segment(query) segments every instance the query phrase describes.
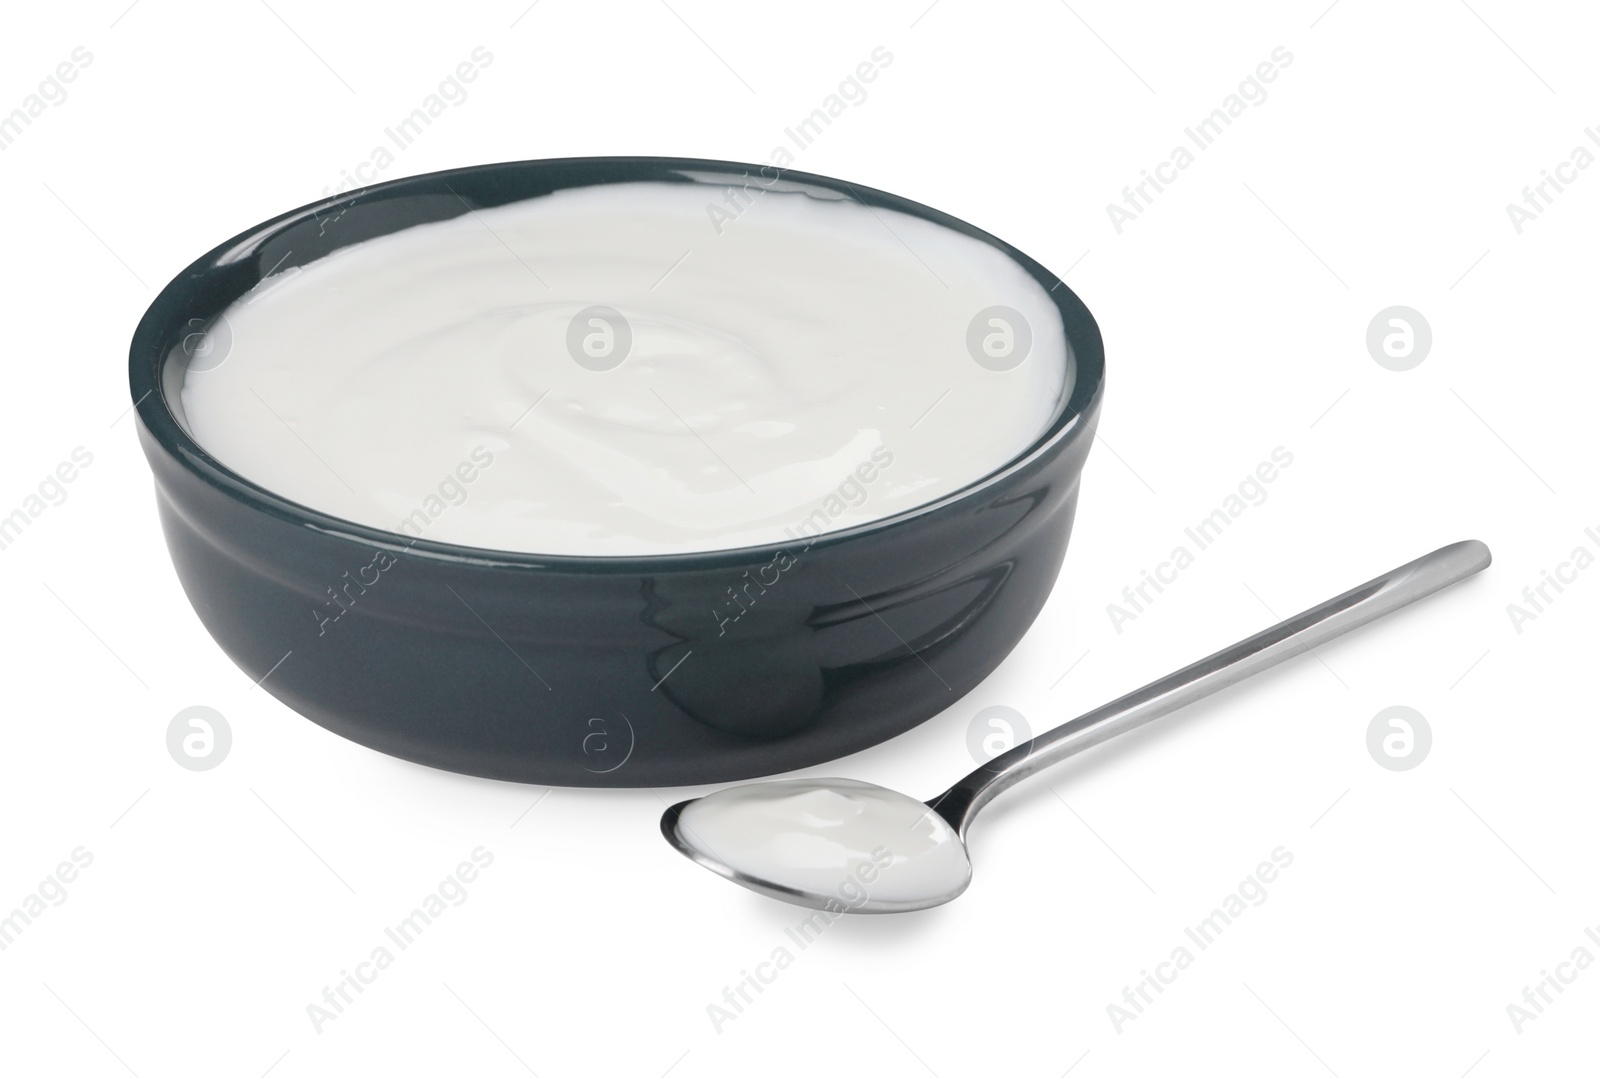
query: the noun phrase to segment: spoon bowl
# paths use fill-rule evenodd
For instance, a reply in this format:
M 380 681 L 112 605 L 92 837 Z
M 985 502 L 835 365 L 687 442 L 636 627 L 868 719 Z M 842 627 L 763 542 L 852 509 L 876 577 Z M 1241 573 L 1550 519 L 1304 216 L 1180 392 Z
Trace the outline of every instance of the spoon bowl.
M 940 905 L 960 895 L 970 883 L 972 872 L 963 836 L 930 805 L 882 786 L 847 778 L 781 780 L 741 785 L 671 806 L 662 817 L 662 830 L 669 843 L 696 863 L 756 892 L 802 906 L 834 912 L 873 913 L 906 912 Z

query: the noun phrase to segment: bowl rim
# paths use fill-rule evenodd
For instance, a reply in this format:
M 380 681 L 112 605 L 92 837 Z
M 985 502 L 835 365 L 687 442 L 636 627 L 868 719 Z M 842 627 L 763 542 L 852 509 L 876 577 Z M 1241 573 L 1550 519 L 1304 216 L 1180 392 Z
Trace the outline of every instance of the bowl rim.
M 713 159 L 626 155 L 531 159 L 479 164 L 397 178 L 321 198 L 252 226 L 201 256 L 169 281 L 142 315 L 129 346 L 130 393 L 140 424 L 156 445 L 203 483 L 252 509 L 331 537 L 445 564 L 560 571 L 639 573 L 729 568 L 790 552 L 832 547 L 900 527 L 974 499 L 1060 449 L 1094 418 L 1104 388 L 1104 348 L 1098 325 L 1082 300 L 1057 276 L 1022 251 L 969 222 L 910 199 L 850 181 L 789 168 Z M 864 205 L 901 211 L 988 243 L 1013 260 L 1045 288 L 1060 315 L 1075 375 L 1072 389 L 1052 423 L 1025 448 L 980 477 L 940 497 L 879 518 L 798 540 L 704 550 L 637 555 L 580 555 L 511 551 L 431 540 L 354 522 L 296 502 L 240 475 L 209 454 L 187 432 L 168 402 L 164 372 L 178 328 L 187 324 L 199 286 L 225 262 L 236 265 L 241 254 L 307 219 L 448 182 L 451 178 L 542 166 L 581 169 L 654 167 L 662 172 L 726 172 L 732 177 L 776 173 L 776 180 L 834 190 Z M 565 189 L 630 180 L 620 177 L 559 187 Z M 478 209 L 463 199 L 462 216 Z

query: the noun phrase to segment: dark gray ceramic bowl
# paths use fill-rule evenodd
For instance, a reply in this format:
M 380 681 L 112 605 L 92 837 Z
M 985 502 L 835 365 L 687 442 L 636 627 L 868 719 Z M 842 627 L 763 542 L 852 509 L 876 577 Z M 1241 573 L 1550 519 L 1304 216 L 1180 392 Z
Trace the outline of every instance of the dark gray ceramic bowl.
M 1019 456 L 962 490 L 907 512 L 830 534 L 813 543 L 648 557 L 578 557 L 499 552 L 421 540 L 336 519 L 265 490 L 214 460 L 186 431 L 178 392 L 196 333 L 262 279 L 373 236 L 571 187 L 644 180 L 708 184 L 714 196 L 768 167 L 691 159 L 593 158 L 495 164 L 397 180 L 300 208 L 230 239 L 176 276 L 144 314 L 130 346 L 130 380 L 142 444 L 155 477 L 160 518 L 179 579 L 202 622 L 232 660 L 288 706 L 340 735 L 398 757 L 462 773 L 540 784 L 579 786 L 661 786 L 738 780 L 803 767 L 863 749 L 907 730 L 951 705 L 985 678 L 1015 646 L 1046 600 L 1062 563 L 1102 394 L 1104 348 L 1094 320 L 1075 294 L 1025 254 L 960 220 L 890 194 L 814 175 L 783 172 L 783 190 L 840 194 L 939 223 L 1000 248 L 1050 291 L 1064 322 L 1076 375 L 1049 428 Z M 319 617 L 330 586 L 341 586 L 381 553 L 397 560 L 330 629 Z M 728 628 L 718 616 L 729 590 L 762 579 L 782 550 L 795 562 Z

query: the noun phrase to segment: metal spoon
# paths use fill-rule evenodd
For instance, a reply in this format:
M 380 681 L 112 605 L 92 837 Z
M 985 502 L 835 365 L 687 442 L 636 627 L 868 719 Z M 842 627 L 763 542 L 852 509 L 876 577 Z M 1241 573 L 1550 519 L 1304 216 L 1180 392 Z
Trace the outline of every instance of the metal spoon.
M 888 913 L 935 907 L 959 896 L 970 881 L 966 834 L 975 816 L 992 799 L 1022 779 L 1093 746 L 1135 729 L 1306 650 L 1326 642 L 1471 575 L 1490 565 L 1490 549 L 1475 540 L 1449 544 L 1002 753 L 924 804 L 897 792 L 853 780 L 782 780 L 731 788 L 700 799 L 679 802 L 662 815 L 661 828 L 668 842 L 696 863 L 758 893 L 806 907 L 837 912 Z M 877 848 L 896 852 L 910 846 L 912 858 L 941 858 L 940 869 L 921 885 L 891 887 L 880 881 L 880 867 L 861 868 L 868 855 L 834 845 L 840 822 L 800 805 L 786 818 L 768 815 L 766 806 L 781 806 L 791 796 L 836 799 L 882 821 Z M 734 830 L 713 831 L 703 817 L 700 829 L 683 820 L 685 810 L 698 803 L 714 807 L 719 798 L 760 815 L 774 832 L 751 831 L 753 814 Z M 782 864 L 785 849 L 801 851 L 808 864 Z M 882 882 L 902 870 L 898 862 L 881 871 Z M 817 854 L 837 851 L 837 863 Z M 846 889 L 832 884 L 856 881 Z M 719 842 L 729 855 L 718 854 Z

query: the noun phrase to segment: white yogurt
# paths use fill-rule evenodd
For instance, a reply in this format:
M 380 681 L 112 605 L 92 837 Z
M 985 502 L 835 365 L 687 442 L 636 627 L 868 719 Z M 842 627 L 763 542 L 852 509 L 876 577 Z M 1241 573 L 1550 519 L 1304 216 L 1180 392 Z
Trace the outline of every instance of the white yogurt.
M 793 191 L 754 192 L 731 220 L 721 187 L 641 182 L 570 190 L 373 238 L 269 279 L 227 310 L 210 359 L 186 371 L 181 401 L 191 435 L 224 465 L 285 498 L 345 520 L 458 545 L 549 554 L 644 555 L 781 543 L 895 514 L 957 491 L 1007 463 L 1044 432 L 1072 384 L 1061 320 L 1045 289 L 996 248 L 917 217 Z
M 687 804 L 677 824 L 679 837 L 695 851 L 745 876 L 837 902 L 842 908 L 903 907 L 938 904 L 960 893 L 970 880 L 971 870 L 963 843 L 945 821 L 921 801 L 870 783 L 838 778 L 780 780 L 728 788 Z

